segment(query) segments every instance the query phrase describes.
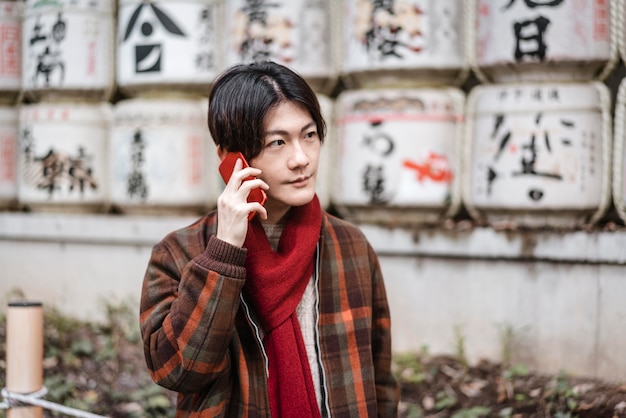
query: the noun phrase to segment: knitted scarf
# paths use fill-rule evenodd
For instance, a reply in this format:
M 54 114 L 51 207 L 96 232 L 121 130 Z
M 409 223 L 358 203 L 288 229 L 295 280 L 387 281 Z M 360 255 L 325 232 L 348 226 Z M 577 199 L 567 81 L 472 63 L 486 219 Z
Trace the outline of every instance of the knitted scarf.
M 257 216 L 250 221 L 244 246 L 249 250 L 246 260 L 247 277 L 243 292 L 254 308 L 261 321 L 265 334 L 263 343 L 268 357 L 269 376 L 268 385 L 271 412 L 273 417 L 290 418 L 303 417 L 321 417 L 316 397 L 304 343 L 296 312 L 296 308 L 300 301 L 313 272 L 316 246 L 320 236 L 322 213 L 317 196 L 308 204 L 290 209 L 276 252 L 272 251 L 268 239 Z

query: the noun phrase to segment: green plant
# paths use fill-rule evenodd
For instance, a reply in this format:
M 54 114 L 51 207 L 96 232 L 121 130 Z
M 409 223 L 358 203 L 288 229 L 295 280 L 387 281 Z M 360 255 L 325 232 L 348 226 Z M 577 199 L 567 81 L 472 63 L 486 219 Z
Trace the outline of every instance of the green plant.
M 506 368 L 502 373 L 503 377 L 508 380 L 512 380 L 517 377 L 524 377 L 528 375 L 529 371 L 527 366 L 523 364 L 515 364 L 517 365 L 512 365 Z
M 468 364 L 468 360 L 466 355 L 465 344 L 465 337 L 462 333 L 461 326 L 457 324 L 454 328 L 455 349 L 454 351 L 456 356 L 466 368 Z
M 423 369 L 421 358 L 419 355 L 411 353 L 404 353 L 406 354 L 401 354 L 394 357 L 394 366 L 396 377 L 405 383 L 416 384 L 422 383 L 426 379 L 426 374 Z
M 449 390 L 444 390 L 438 391 L 435 398 L 435 402 L 434 409 L 438 411 L 444 410 L 449 408 L 453 406 L 457 403 L 457 397 L 451 389 Z
M 462 409 L 454 413 L 450 418 L 476 418 L 487 417 L 491 411 L 491 409 L 487 407 L 480 406 L 476 406 L 468 409 Z
M 501 363 L 505 366 L 510 365 L 513 359 L 513 356 L 519 348 L 521 337 L 526 327 L 520 327 L 516 328 L 513 324 L 497 324 L 500 345 Z
M 407 418 L 420 418 L 424 417 L 424 413 L 422 409 L 418 405 L 412 404 L 407 404 L 404 413 L 404 417 Z
M 562 418 L 571 418 L 571 413 L 577 409 L 578 405 L 578 396 L 571 385 L 568 378 L 568 374 L 561 370 L 556 377 L 552 381 L 549 389 L 545 396 L 550 404 L 550 408 L 554 409 L 555 417 L 559 416 Z

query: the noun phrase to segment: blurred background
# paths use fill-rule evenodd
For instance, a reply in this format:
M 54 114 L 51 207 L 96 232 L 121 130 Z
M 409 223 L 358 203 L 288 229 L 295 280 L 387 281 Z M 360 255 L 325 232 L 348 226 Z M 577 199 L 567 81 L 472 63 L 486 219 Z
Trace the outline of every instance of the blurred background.
M 160 0 L 26 0 L 0 3 L 0 295 L 40 301 L 71 317 L 96 321 L 111 319 L 110 305 L 129 304 L 134 313 L 151 248 L 167 232 L 186 225 L 213 207 L 223 185 L 217 169 L 217 156 L 206 125 L 207 96 L 213 79 L 229 65 L 270 59 L 291 67 L 307 79 L 318 94 L 329 128 L 318 178 L 318 195 L 326 210 L 359 224 L 379 254 L 392 308 L 394 352 L 456 353 L 461 340 L 468 361 L 514 359 L 546 373 L 565 369 L 581 375 L 616 380 L 626 379 L 625 334 L 626 254 L 624 156 L 626 89 L 622 87 L 625 51 L 624 6 L 622 0 Z

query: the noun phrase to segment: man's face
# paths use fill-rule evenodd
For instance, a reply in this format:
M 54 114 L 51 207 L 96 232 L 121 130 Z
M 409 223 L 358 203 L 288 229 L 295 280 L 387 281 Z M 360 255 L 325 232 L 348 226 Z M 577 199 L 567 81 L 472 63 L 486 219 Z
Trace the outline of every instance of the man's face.
M 316 191 L 316 180 L 321 144 L 316 125 L 310 114 L 303 106 L 290 102 L 284 102 L 269 111 L 264 122 L 264 146 L 260 154 L 249 162 L 251 166 L 261 169 L 262 173 L 259 177 L 269 185 L 267 193 L 268 199 L 265 205 L 268 211 L 268 221 L 274 223 L 279 221 L 286 213 L 291 206 L 299 206 L 309 203 L 312 199 Z

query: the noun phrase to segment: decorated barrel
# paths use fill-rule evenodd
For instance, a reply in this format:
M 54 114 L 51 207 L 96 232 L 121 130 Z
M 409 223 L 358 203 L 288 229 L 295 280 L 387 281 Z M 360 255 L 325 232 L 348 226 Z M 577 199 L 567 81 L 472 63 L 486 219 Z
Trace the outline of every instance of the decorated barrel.
M 229 0 L 225 4 L 226 35 L 223 39 L 227 66 L 238 64 L 271 60 L 290 67 L 302 75 L 317 92 L 326 94 L 330 93 L 335 84 L 338 73 L 333 44 L 339 35 L 337 22 L 341 19 L 341 2 L 336 0 L 305 0 L 271 1 Z
M 22 33 L 23 3 L 15 1 L 0 1 L 0 103 L 13 104 L 19 101 L 19 94 L 21 89 L 22 71 Z
M 133 96 L 148 91 L 169 89 L 179 91 L 183 90 L 206 93 L 209 85 L 222 67 L 219 47 L 222 34 L 220 15 L 221 11 L 220 2 L 216 0 L 165 0 L 161 1 L 119 0 L 117 48 L 117 83 L 122 90 Z
M 574 228 L 598 221 L 610 205 L 611 103 L 608 87 L 599 82 L 580 83 L 532 83 L 482 86 L 475 87 L 470 94 L 467 105 L 467 123 L 463 193 L 465 206 L 473 217 L 499 227 L 535 227 Z
M 108 180 L 107 163 L 108 147 L 111 123 L 111 106 L 107 103 L 92 104 L 80 103 L 41 103 L 20 106 L 19 113 L 18 184 L 18 199 L 20 204 L 33 209 L 52 210 L 100 211 L 106 209 L 108 202 Z
M 77 100 L 81 99 L 97 102 L 106 101 L 112 96 L 114 85 L 114 55 L 113 51 L 114 33 L 113 14 L 114 0 L 59 0 L 53 1 L 25 0 L 25 16 L 22 29 L 23 55 L 23 64 L 22 85 L 25 95 L 38 101 L 44 99 Z
M 619 216 L 623 221 L 626 221 L 626 151 L 625 142 L 626 144 L 626 79 L 622 79 L 618 91 L 615 109 L 614 135 L 612 188 L 614 205 Z
M 618 58 L 616 19 L 616 2 L 609 0 L 579 0 L 575 1 L 555 0 L 547 1 L 525 0 L 502 1 L 486 0 L 472 0 L 476 32 L 473 37 L 472 67 L 478 75 L 496 82 L 552 81 L 588 81 L 601 74 L 606 77 L 607 69 L 614 67 Z
M 14 206 L 17 202 L 17 157 L 18 135 L 18 111 L 16 107 L 0 106 L 0 208 L 9 208 Z
M 442 84 L 447 85 L 462 81 L 467 66 L 465 61 L 464 34 L 465 1 L 449 0 L 428 1 L 424 0 L 396 0 L 389 1 L 367 0 L 344 1 L 344 19 L 342 41 L 341 68 L 348 84 L 355 87 L 390 86 L 405 85 L 412 86 Z
M 460 169 L 460 153 L 462 146 L 464 94 L 456 88 L 414 88 L 410 89 L 381 89 L 345 91 L 338 97 L 336 105 L 336 136 L 338 143 L 335 186 L 332 193 L 333 202 L 341 214 L 356 221 L 389 224 L 436 223 L 457 210 L 460 203 L 460 196 L 457 191 L 457 174 Z
M 135 98 L 118 102 L 114 108 L 114 120 L 111 138 L 110 166 L 112 203 L 125 212 L 154 214 L 203 212 L 215 205 L 218 186 L 216 174 L 211 182 L 210 172 L 217 172 L 217 156 L 215 146 L 209 135 L 206 123 L 206 100 L 192 99 L 161 99 Z

